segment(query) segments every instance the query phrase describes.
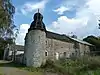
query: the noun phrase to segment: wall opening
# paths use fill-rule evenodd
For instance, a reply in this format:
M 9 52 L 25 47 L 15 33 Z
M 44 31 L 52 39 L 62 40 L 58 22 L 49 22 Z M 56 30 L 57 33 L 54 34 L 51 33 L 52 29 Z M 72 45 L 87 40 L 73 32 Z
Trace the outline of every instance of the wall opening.
M 56 60 L 60 59 L 59 58 L 59 54 L 60 53 L 56 52 Z
M 63 53 L 64 57 L 66 57 L 66 52 Z
M 46 50 L 45 55 L 46 56 L 48 56 L 48 52 Z

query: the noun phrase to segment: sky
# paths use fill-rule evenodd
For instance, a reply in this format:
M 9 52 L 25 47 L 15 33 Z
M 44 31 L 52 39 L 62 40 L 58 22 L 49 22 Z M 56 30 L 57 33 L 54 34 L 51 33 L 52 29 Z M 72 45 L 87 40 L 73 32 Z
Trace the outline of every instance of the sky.
M 100 18 L 100 0 L 19 0 L 12 0 L 12 2 L 15 7 L 14 22 L 18 29 L 19 29 L 19 33 L 16 39 L 16 44 L 23 45 L 24 45 L 24 39 L 28 29 L 29 28 L 32 21 L 33 21 L 33 17 L 36 12 L 37 12 L 38 8 L 39 8 L 40 11 L 39 11 L 43 16 L 43 21 L 45 24 L 47 30 L 50 31 L 61 34 L 70 35 L 77 35 L 79 39 L 81 39 L 85 37 L 90 35 L 99 36 L 100 34 L 100 30 L 98 28 L 98 21 Z

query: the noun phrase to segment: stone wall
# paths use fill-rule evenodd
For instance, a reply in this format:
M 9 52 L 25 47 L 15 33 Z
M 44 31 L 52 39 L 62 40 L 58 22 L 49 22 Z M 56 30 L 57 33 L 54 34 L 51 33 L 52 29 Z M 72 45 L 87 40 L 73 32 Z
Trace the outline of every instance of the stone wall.
M 77 45 L 78 47 L 75 48 L 76 44 L 75 46 L 76 43 L 74 42 L 66 42 L 55 39 L 47 38 L 46 41 L 46 48 L 45 52 L 47 52 L 48 56 L 46 56 L 46 59 L 52 59 L 53 60 L 58 59 L 64 57 L 68 58 L 73 57 L 77 57 L 91 53 L 90 52 L 90 47 L 91 46 L 80 43 L 77 42 Z
M 80 47 L 80 55 L 82 56 L 90 53 L 90 46 L 83 44 L 79 43 Z
M 42 63 L 46 62 L 45 61 L 45 53 L 44 55 L 45 51 L 44 53 L 46 45 L 45 43 L 47 42 L 45 42 L 46 36 L 44 31 L 38 30 L 32 30 L 26 35 L 25 40 L 25 48 L 24 61 L 28 67 L 29 66 L 40 67 Z
M 52 60 L 60 58 L 64 56 L 64 57 L 69 58 L 73 53 L 74 51 L 75 53 L 75 49 L 73 47 L 74 43 L 66 42 L 54 39 L 47 38 L 46 41 L 46 51 L 48 52 L 48 56 L 47 57 L 46 55 L 47 59 L 52 59 Z
M 18 54 L 20 55 L 16 55 L 15 59 L 16 57 L 15 61 L 18 63 L 23 64 L 23 56 L 25 55 L 21 54 Z

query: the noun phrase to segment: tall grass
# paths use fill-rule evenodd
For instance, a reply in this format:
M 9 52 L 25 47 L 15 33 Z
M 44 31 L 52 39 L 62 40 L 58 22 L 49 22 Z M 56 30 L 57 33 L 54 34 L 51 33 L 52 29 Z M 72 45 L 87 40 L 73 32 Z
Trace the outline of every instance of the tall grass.
M 60 73 L 64 75 L 100 75 L 100 59 L 99 61 L 100 57 L 91 57 L 87 56 L 89 57 L 85 56 L 83 57 L 72 60 L 73 59 L 64 59 L 64 58 L 54 62 L 50 60 L 48 60 L 44 66 L 41 67 L 43 68 L 50 71 Z
M 59 75 L 100 75 L 100 57 L 96 57 L 84 56 L 85 57 L 80 57 L 73 60 L 74 59 L 67 59 L 63 58 L 59 60 L 55 61 L 47 60 L 45 64 L 46 65 L 41 65 L 41 67 L 40 68 L 28 67 L 24 67 L 24 69 L 32 72 L 38 72 L 42 73 L 46 72 L 57 73 Z

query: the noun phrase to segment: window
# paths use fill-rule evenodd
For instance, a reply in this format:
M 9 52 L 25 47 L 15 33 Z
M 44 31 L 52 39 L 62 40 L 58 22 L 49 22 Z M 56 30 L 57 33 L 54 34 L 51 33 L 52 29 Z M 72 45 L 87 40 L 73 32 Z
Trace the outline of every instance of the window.
M 48 52 L 46 50 L 45 55 L 46 56 L 48 56 Z
M 76 49 L 75 52 L 76 56 L 78 52 Z
M 9 47 L 8 50 L 9 52 Z
M 72 53 L 72 56 L 74 56 L 74 53 Z
M 47 42 L 46 40 L 46 44 L 47 46 Z
M 77 50 L 74 51 L 77 53 Z
M 63 56 L 66 56 L 66 52 L 62 53 L 65 55 Z

